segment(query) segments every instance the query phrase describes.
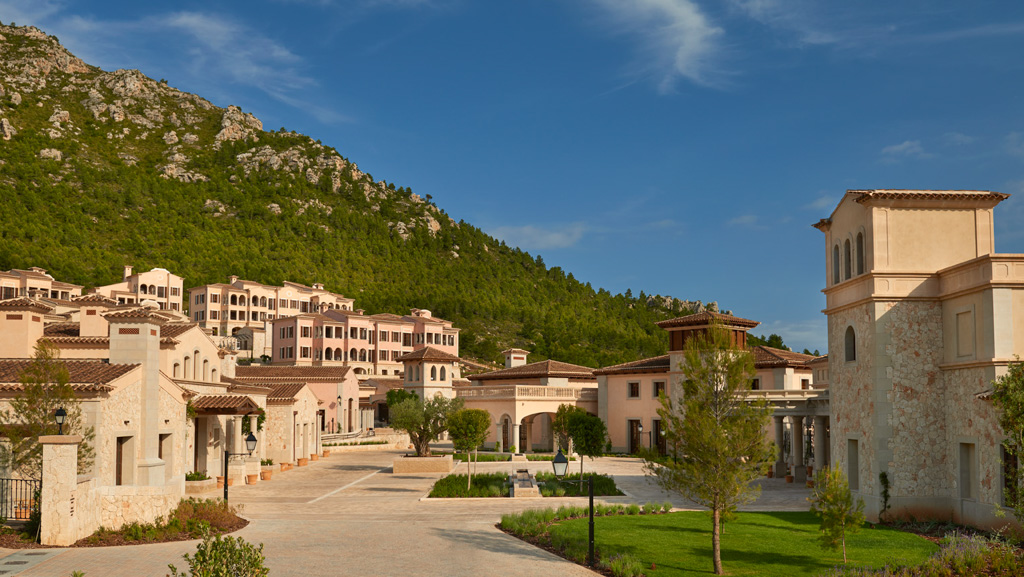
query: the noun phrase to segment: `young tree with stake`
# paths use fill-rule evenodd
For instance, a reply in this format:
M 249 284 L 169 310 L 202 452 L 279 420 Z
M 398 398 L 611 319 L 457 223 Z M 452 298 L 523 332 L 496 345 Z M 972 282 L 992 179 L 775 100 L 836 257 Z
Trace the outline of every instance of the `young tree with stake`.
M 471 451 L 475 451 L 486 439 L 492 423 L 489 411 L 480 409 L 461 409 L 451 414 L 448 419 L 448 430 L 456 451 L 465 451 L 468 457 Z M 471 489 L 472 462 L 467 462 L 467 489 Z

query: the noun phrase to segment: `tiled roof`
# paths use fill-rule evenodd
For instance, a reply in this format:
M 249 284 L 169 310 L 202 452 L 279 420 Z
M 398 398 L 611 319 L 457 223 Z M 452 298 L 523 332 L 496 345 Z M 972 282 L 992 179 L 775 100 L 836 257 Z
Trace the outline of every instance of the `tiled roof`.
M 90 293 L 73 299 L 76 304 L 116 306 L 119 303 L 115 300 L 97 293 Z
M 77 301 L 73 301 L 64 299 L 49 297 L 39 297 L 47 303 L 50 304 L 68 307 L 77 307 L 78 305 Z
M 117 320 L 120 319 L 147 319 L 155 321 L 166 321 L 168 316 L 160 313 L 159 311 L 142 307 L 132 307 L 102 314 L 105 318 Z
M 161 337 L 166 337 L 175 338 L 198 326 L 198 323 L 183 323 L 176 322 L 172 323 L 168 323 L 162 326 L 160 330 Z
M 272 389 L 274 385 L 272 384 L 261 384 L 254 382 L 239 381 L 239 380 L 223 376 L 220 377 L 221 382 L 227 385 L 227 390 L 230 391 L 238 389 L 253 390 L 263 390 L 268 391 Z
M 68 382 L 78 391 L 108 391 L 113 389 L 109 383 L 130 372 L 140 365 L 136 364 L 111 364 L 98 360 L 59 360 L 67 369 L 69 378 Z M 25 359 L 0 359 L 0 390 L 17 390 L 23 387 L 21 383 L 22 377 L 32 364 L 33 360 Z
M 855 200 L 860 204 L 874 199 L 895 200 L 905 199 L 910 200 L 978 200 L 1001 201 L 1009 198 L 1009 194 L 980 190 L 910 190 L 888 189 L 873 189 L 869 190 L 848 190 L 847 193 L 855 193 L 859 195 Z
M 679 327 L 694 326 L 704 326 L 716 323 L 726 326 L 732 326 L 744 328 L 753 328 L 759 325 L 759 322 L 734 316 L 716 312 L 704 311 L 704 312 L 662 321 L 655 323 L 660 327 L 664 329 Z
M 663 356 L 654 357 L 615 365 L 594 370 L 594 375 L 630 374 L 635 373 L 657 373 L 668 372 L 670 368 L 670 362 L 669 355 L 661 355 Z
M 257 404 L 247 396 L 243 395 L 200 395 L 192 400 L 192 406 L 198 411 L 205 412 L 228 411 L 234 413 L 251 412 L 255 411 L 259 408 Z
M 423 348 L 403 355 L 394 360 L 402 362 L 414 360 L 433 361 L 445 361 L 458 362 L 460 359 L 456 356 L 430 346 L 427 346 Z
M 359 312 L 350 310 L 338 309 L 328 309 L 322 313 L 328 317 L 338 321 L 342 321 L 346 320 L 346 317 L 354 316 L 363 317 Z
M 51 337 L 76 337 L 80 335 L 80 324 L 77 322 L 60 322 L 47 324 L 44 328 L 44 336 Z
M 378 320 L 382 320 L 399 322 L 403 320 L 402 316 L 389 313 L 377 313 L 379 314 L 370 315 L 365 318 L 368 318 Z
M 399 377 L 395 378 L 383 377 L 372 377 L 363 382 L 366 383 L 375 383 L 386 387 L 393 388 L 404 386 L 404 378 Z
M 305 385 L 305 383 L 283 383 L 274 387 L 268 395 L 266 400 L 269 402 L 285 402 L 292 401 Z
M 235 379 L 241 381 L 278 381 L 286 379 L 294 381 L 299 379 L 304 380 L 342 380 L 351 368 L 347 366 L 322 366 L 318 367 L 310 366 L 237 366 L 235 372 Z
M 594 370 L 590 368 L 552 360 L 538 362 L 471 376 L 472 381 L 508 379 L 550 377 L 564 377 L 594 379 Z
M 109 347 L 109 337 L 95 336 L 44 336 L 45 340 L 53 344 L 67 344 L 90 345 L 94 345 L 102 347 Z
M 29 309 L 44 313 L 50 313 L 56 308 L 39 300 L 26 297 L 17 298 L 0 301 L 0 309 L 5 309 L 20 310 Z
M 817 358 L 813 355 L 808 355 L 791 351 L 764 346 L 756 346 L 751 349 L 754 359 L 756 368 L 773 367 L 803 366 Z

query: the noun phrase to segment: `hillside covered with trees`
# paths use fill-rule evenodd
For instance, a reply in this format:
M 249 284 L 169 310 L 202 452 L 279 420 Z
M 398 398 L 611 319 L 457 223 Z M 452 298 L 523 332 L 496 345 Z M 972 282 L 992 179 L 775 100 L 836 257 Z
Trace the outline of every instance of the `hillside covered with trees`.
M 291 131 L 264 131 L 259 120 L 235 107 L 224 109 L 131 70 L 105 72 L 83 62 L 36 28 L 0 27 L 0 270 L 41 266 L 60 280 L 91 286 L 118 282 L 125 263 L 142 270 L 161 266 L 185 277 L 187 287 L 226 280 L 230 274 L 269 284 L 323 282 L 327 289 L 352 297 L 366 312 L 406 312 L 411 307 L 427 308 L 463 329 L 462 354 L 495 362 L 501 349 L 514 345 L 534 351 L 531 361 L 549 357 L 595 367 L 664 353 L 667 339 L 654 322 L 702 308 L 702 303 L 611 294 L 576 280 L 571 274 L 497 240 L 468 223 L 454 221 L 443 210 L 406 187 L 375 179 L 330 147 Z

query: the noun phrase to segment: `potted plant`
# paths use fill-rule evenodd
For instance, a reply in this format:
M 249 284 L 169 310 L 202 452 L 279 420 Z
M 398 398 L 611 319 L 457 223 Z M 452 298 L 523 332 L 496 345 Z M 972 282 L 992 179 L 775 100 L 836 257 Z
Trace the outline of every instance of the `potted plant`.
M 280 464 L 280 469 L 282 472 L 287 471 L 292 469 L 292 464 L 290 463 L 284 462 Z
M 325 458 L 327 458 L 330 456 L 331 452 L 329 449 L 324 449 L 323 452 L 322 456 Z
M 309 459 L 307 458 L 298 458 L 297 461 L 296 466 L 300 467 L 304 467 L 308 465 Z
M 273 459 L 261 459 L 261 470 L 260 474 L 261 480 L 266 481 L 271 480 L 273 471 Z
M 767 478 L 773 478 L 773 468 L 770 464 L 767 469 L 767 473 L 766 474 Z
M 252 485 L 259 481 L 260 475 L 261 474 L 247 474 L 246 477 L 246 484 Z
M 793 472 L 791 467 L 787 472 L 785 479 L 786 483 L 793 483 L 794 481 L 794 477 Z
M 807 465 L 806 468 L 806 473 L 808 478 L 811 478 L 813 475 L 813 466 L 811 465 Z

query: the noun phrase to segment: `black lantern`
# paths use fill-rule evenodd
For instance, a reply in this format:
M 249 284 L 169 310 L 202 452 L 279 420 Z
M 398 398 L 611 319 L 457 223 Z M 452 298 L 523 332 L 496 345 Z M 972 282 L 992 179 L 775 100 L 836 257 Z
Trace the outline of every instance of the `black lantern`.
M 55 420 L 58 425 L 58 434 L 62 434 L 62 427 L 66 420 L 67 414 L 66 410 L 62 406 L 55 411 Z
M 250 432 L 247 437 L 245 441 L 247 449 L 250 456 L 255 449 L 257 444 L 257 440 L 254 434 Z
M 566 475 L 567 469 L 569 462 L 560 449 L 552 462 L 555 476 L 560 479 Z

